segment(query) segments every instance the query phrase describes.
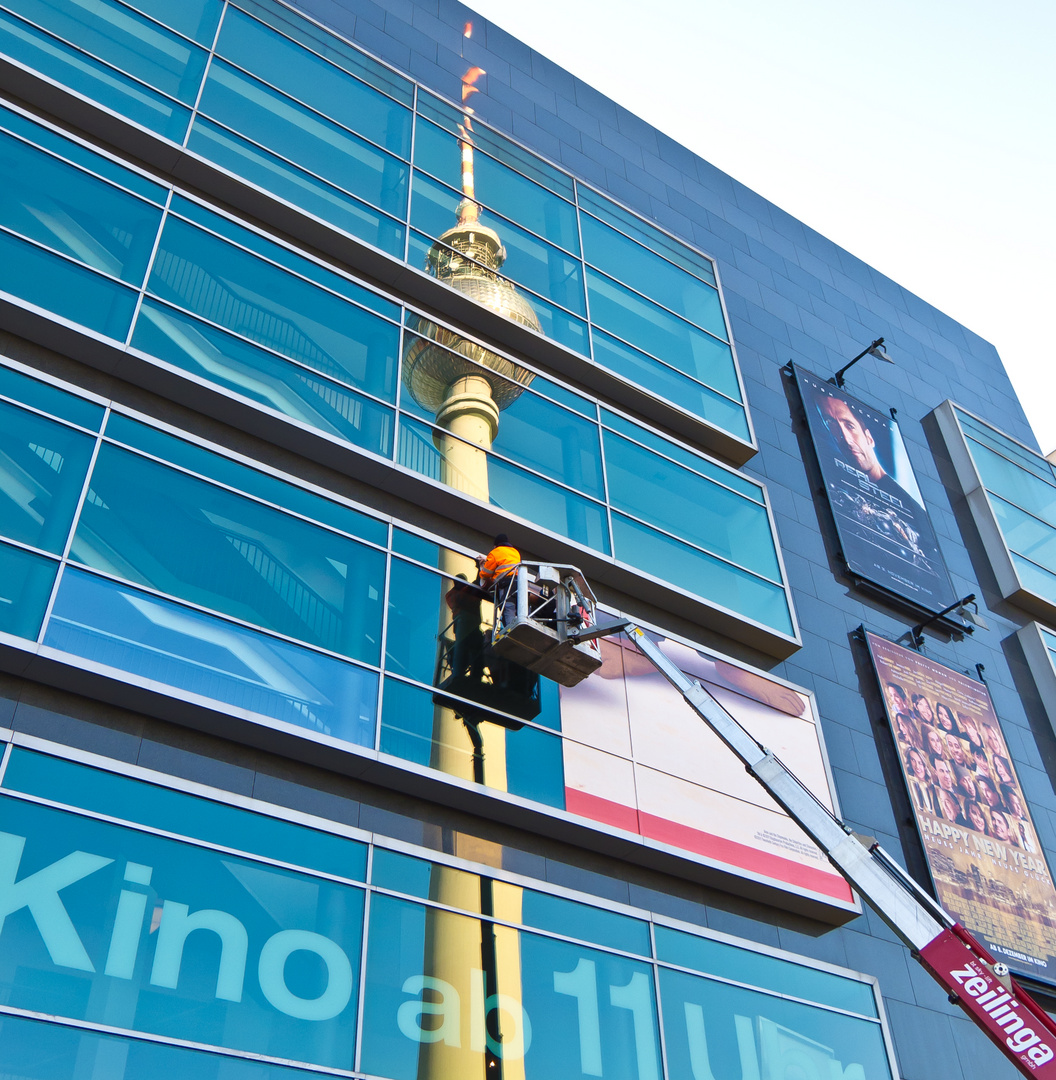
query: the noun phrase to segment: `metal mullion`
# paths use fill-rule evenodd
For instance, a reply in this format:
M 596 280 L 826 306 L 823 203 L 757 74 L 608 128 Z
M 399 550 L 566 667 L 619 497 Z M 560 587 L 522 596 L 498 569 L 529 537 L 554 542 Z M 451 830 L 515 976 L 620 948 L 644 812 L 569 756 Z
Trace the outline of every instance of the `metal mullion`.
M 295 8 L 285 0 L 271 0 L 275 5 L 286 9 L 292 15 L 301 21 L 309 23 L 362 56 L 395 75 L 402 82 L 411 83 L 413 95 L 419 85 L 404 72 L 371 53 L 358 44 L 299 8 Z M 292 41 L 336 67 L 347 75 L 358 80 L 403 107 L 408 108 L 406 104 L 385 90 L 349 71 L 320 53 L 263 20 L 236 0 L 229 0 L 229 4 L 288 40 Z
M 61 555 L 46 550 L 16 539 L 6 535 L 0 535 L 0 544 L 22 550 L 40 557 L 49 559 L 57 562 L 61 562 Z
M 164 204 L 160 204 L 139 192 L 134 191 L 109 177 L 105 176 L 51 148 L 34 141 L 30 137 L 2 126 L 3 134 L 75 170 L 93 178 L 120 192 L 149 206 L 160 209 Z M 59 136 L 128 170 L 161 187 L 171 189 L 171 185 L 159 181 L 157 177 L 138 168 L 132 164 L 109 154 L 103 149 L 76 137 L 75 133 L 62 130 L 51 125 L 43 118 L 21 111 L 14 102 L 4 99 L 3 104 L 28 120 Z
M 52 256 L 97 276 L 132 292 L 137 292 L 138 288 L 109 272 L 90 265 L 73 256 L 57 250 L 34 238 L 26 236 L 5 225 L 0 224 L 0 232 L 10 236 Z
M 608 530 L 609 548 L 613 558 L 615 558 L 615 538 L 613 524 L 613 511 L 608 477 L 607 458 L 605 447 L 605 433 L 607 429 L 603 422 L 600 402 L 595 401 L 595 411 L 597 416 L 598 438 L 598 443 L 601 462 L 601 470 L 606 520 Z
M 594 346 L 593 323 L 590 313 L 589 291 L 586 272 L 586 265 L 582 231 L 582 209 L 579 203 L 579 181 L 573 176 L 574 209 L 575 209 L 577 234 L 579 245 L 579 253 L 578 260 L 582 274 L 582 284 L 587 326 L 587 336 L 590 361 L 596 364 Z
M 159 88 L 153 86 L 144 80 L 125 71 L 110 62 L 83 48 L 21 14 L 13 10 L 8 6 L 0 4 L 0 8 L 20 21 L 34 28 L 54 41 L 60 42 L 79 55 L 89 58 L 94 62 L 114 73 L 121 79 L 127 80 L 172 103 L 180 109 L 187 110 L 188 105 Z M 184 38 L 197 50 L 205 51 L 201 45 Z M 171 30 L 162 24 L 155 23 L 166 31 Z
M 730 347 L 731 342 L 718 336 L 713 332 L 684 315 L 680 314 L 654 298 L 643 293 L 606 271 L 584 260 L 586 267 L 606 278 L 616 283 L 619 287 L 649 303 L 689 326 L 699 330 L 715 340 Z M 718 289 L 708 284 L 708 288 L 713 288 L 718 294 Z
M 195 97 L 194 101 L 190 108 L 190 113 L 184 137 L 181 144 L 184 148 L 188 147 L 194 124 L 199 112 L 199 105 L 207 83 L 216 52 L 216 48 L 228 8 L 228 3 L 224 2 L 211 43 L 207 50 L 206 61 Z
M 658 450 L 607 424 L 601 418 L 600 423 L 603 429 L 658 457 L 690 472 L 760 507 L 765 507 L 765 499 L 761 493 L 758 499 L 751 497 L 736 489 Z M 741 474 L 720 462 L 714 460 L 711 464 L 740 476 Z M 756 484 L 764 492 L 765 486 L 748 477 L 742 477 L 746 482 Z M 687 445 L 684 449 L 699 456 L 700 452 Z M 643 427 L 641 421 L 625 417 L 631 423 Z M 673 442 L 670 436 L 655 432 L 661 438 Z M 609 405 L 604 405 L 606 409 L 616 413 Z
M 405 213 L 403 262 L 410 263 L 410 237 L 411 229 L 410 224 L 413 205 L 413 195 L 415 175 L 417 170 L 415 163 L 415 154 L 419 117 L 417 109 L 418 97 L 418 83 L 413 83 L 411 111 L 411 134 L 409 152 L 410 156 L 407 189 L 407 199 Z
M 5 745 L 2 757 L 0 760 L 0 786 L 2 786 L 13 748 L 13 743 L 9 740 Z
M 784 581 L 775 581 L 766 577 L 758 572 L 742 566 L 731 559 L 708 550 L 699 544 L 685 539 L 663 528 L 617 507 L 615 512 L 662 535 L 669 537 L 688 547 L 699 551 L 707 556 L 741 571 L 759 580 L 778 587 L 787 594 L 788 590 Z
M 253 852 L 178 832 L 149 825 L 129 818 L 112 815 L 11 788 L 3 787 L 0 791 L 0 795 L 31 804 L 60 810 L 81 817 L 125 828 L 146 834 L 176 841 L 207 850 L 230 855 L 297 873 L 307 877 L 320 879 L 346 887 L 366 890 L 367 882 L 342 877 L 297 863 L 291 863 Z
M 268 155 L 290 166 L 299 172 L 340 193 L 396 223 L 403 224 L 400 219 L 363 197 L 314 172 L 306 167 L 279 153 L 275 148 L 265 146 L 239 132 L 205 112 L 199 112 L 197 115 Z M 348 232 L 340 227 L 320 217 L 331 231 Z M 260 188 L 270 195 L 272 199 L 283 198 L 269 189 Z M 382 148 L 382 152 L 406 164 L 403 159 Z M 364 241 L 350 233 L 346 233 L 360 243 Z
M 44 613 L 36 640 L 38 644 L 43 644 L 45 635 L 62 580 L 64 571 L 79 523 L 81 514 L 90 486 L 95 466 L 103 441 L 101 433 L 109 417 L 111 409 L 109 403 L 105 409 L 100 431 L 95 437 L 95 443 L 89 460 L 80 494 L 73 513 L 67 537 L 60 557 L 59 566 Z
M 380 152 L 397 160 L 409 165 L 411 164 L 410 159 L 404 158 L 399 154 L 376 142 L 372 139 L 358 131 L 348 126 L 335 118 L 330 116 L 286 90 L 272 83 L 257 73 L 245 68 L 228 57 L 223 54 L 215 53 L 216 58 L 233 69 L 238 71 L 287 99 L 293 102 L 314 116 L 319 118 L 352 135 L 357 139 Z M 337 65 L 333 65 L 331 61 L 324 57 L 320 57 L 320 59 L 341 71 L 345 75 L 361 82 L 356 76 Z M 298 46 L 301 44 L 269 26 L 268 29 L 278 33 L 287 40 Z M 206 113 L 202 113 L 202 115 L 216 123 L 220 123 Z M 403 108 L 409 108 L 401 103 L 395 102 Z M 251 13 L 245 13 L 259 22 Z M 225 11 L 231 4 L 225 5 Z M 313 51 L 313 55 L 317 55 Z
M 384 703 L 384 687 L 387 674 L 388 630 L 388 617 L 390 604 L 391 572 L 393 557 L 391 548 L 392 530 L 392 522 L 388 527 L 388 549 L 385 554 L 385 568 L 381 594 L 382 604 L 382 615 L 379 648 L 380 664 L 375 714 L 374 751 L 380 752 L 382 720 Z
M 574 253 L 544 235 L 539 233 L 518 221 L 497 210 L 486 202 L 478 199 L 477 202 L 488 212 L 547 245 L 561 252 L 578 263 L 582 263 L 582 256 Z M 460 194 L 459 190 L 442 178 L 423 168 L 415 166 L 417 171 L 442 187 L 456 194 Z M 504 167 L 509 168 L 523 178 L 540 186 L 537 182 L 502 162 L 498 163 Z M 575 210 L 576 204 L 563 197 L 552 193 Z M 474 149 L 480 152 L 483 156 L 496 160 L 493 156 L 482 150 L 474 144 Z M 431 122 L 428 117 L 422 116 L 424 122 Z M 447 129 L 441 128 L 448 135 Z
M 22 1019 L 75 1029 L 87 1032 L 165 1046 L 171 1046 L 196 1052 L 202 1052 L 233 1059 L 250 1061 L 313 1072 L 321 1075 L 354 1078 L 351 1071 L 338 1069 L 313 1063 L 267 1056 L 216 1044 L 202 1043 L 170 1036 L 161 1035 L 138 1029 L 126 1028 L 55 1014 L 47 1014 L 0 1003 L 0 1014 Z
M 190 468 L 123 442 L 108 434 L 102 436 L 103 441 L 131 453 L 256 503 L 278 511 L 286 517 L 302 521 L 341 537 L 350 539 L 373 550 L 386 551 L 382 545 L 307 516 L 299 511 L 290 509 L 259 496 L 197 472 Z M 284 475 L 264 474 L 322 499 L 328 496 L 307 487 L 303 487 Z M 252 468 L 236 458 L 232 458 L 203 443 L 192 443 L 200 448 L 247 468 Z M 389 519 L 351 505 L 349 509 L 371 516 L 382 525 Z M 184 434 L 173 436 L 189 441 Z M 167 429 L 158 427 L 165 434 L 171 434 Z M 338 506 L 344 506 L 341 502 L 331 499 Z M 141 422 L 138 416 L 132 415 L 132 419 Z M 118 410 L 116 415 L 128 415 Z
M 153 302 L 186 315 L 203 324 L 252 346 L 282 361 L 329 382 L 388 409 L 394 409 L 394 402 L 386 400 L 309 365 L 305 361 L 297 359 L 251 339 L 236 331 L 215 322 L 189 309 L 151 293 L 144 287 L 143 293 Z M 267 404 L 246 398 L 258 406 Z M 282 415 L 288 420 L 297 420 L 276 411 L 277 415 Z M 315 430 L 321 430 L 311 425 L 307 425 Z M 144 350 L 144 355 L 153 356 Z M 137 305 L 137 317 L 140 310 Z M 213 383 L 211 379 L 204 380 Z
M 239 227 L 247 230 L 305 260 L 336 276 L 344 278 L 363 290 L 382 297 L 386 302 L 402 307 L 402 302 L 393 296 L 354 276 L 344 269 L 323 261 L 303 250 L 293 246 L 276 235 L 257 228 L 249 222 L 225 212 L 219 207 L 174 186 L 174 193 L 229 221 Z M 387 322 L 395 324 L 395 318 L 376 311 L 360 301 L 350 298 L 328 286 L 315 281 L 301 273 L 226 236 L 205 225 L 183 215 L 177 209 L 171 211 L 171 216 L 206 233 L 268 265 L 275 267 L 322 291 L 338 298 Z M 267 190 L 253 185 L 256 190 L 268 195 Z
M 185 599 L 176 595 L 163 592 L 151 586 L 133 582 L 107 571 L 74 561 L 65 563 L 76 570 L 96 577 L 206 615 L 226 623 L 244 628 L 260 635 L 287 643 L 369 671 L 380 676 L 381 670 L 380 666 L 342 654 L 318 645 L 291 636 Z M 288 723 L 272 716 L 270 719 Z M 172 688 L 179 692 L 181 688 Z
M 566 482 L 556 480 L 539 471 L 533 467 L 526 465 L 515 459 L 492 449 L 488 449 L 484 452 L 500 461 L 505 462 L 543 480 L 547 483 L 568 491 L 597 505 L 605 505 L 604 501 L 594 496 L 579 491 Z M 469 445 L 477 446 L 442 428 L 434 422 L 418 421 L 434 429 Z M 452 491 L 458 491 L 445 484 Z M 412 418 L 417 420 L 417 416 Z
M 660 967 L 656 960 L 655 925 L 650 918 L 648 926 L 651 953 L 650 962 L 653 977 L 658 1030 L 658 1034 L 661 1063 L 661 1076 L 670 1078 L 665 1034 L 664 1013 L 660 981 Z
M 174 189 L 170 187 L 162 210 L 162 214 L 157 227 L 155 237 L 138 292 L 134 309 L 125 340 L 125 348 L 129 347 L 136 328 L 143 301 L 161 243 L 161 239 L 167 219 L 172 199 Z
M 528 295 L 537 297 L 545 303 L 571 316 L 580 322 L 584 322 L 584 316 L 575 312 L 554 300 L 551 299 L 529 287 L 500 272 L 488 267 L 483 263 L 463 253 L 459 252 L 459 256 L 463 261 L 471 263 L 491 273 L 495 274 L 514 285 Z M 436 238 L 430 237 L 428 233 L 416 228 L 412 228 L 408 221 L 408 231 L 412 231 L 418 235 L 432 240 L 434 244 L 441 242 Z M 554 341 L 571 352 L 575 352 L 570 347 L 565 345 L 556 339 L 552 338 L 548 340 Z M 575 256 L 559 248 L 557 248 L 571 259 L 576 260 Z M 518 229 L 522 227 L 516 223 L 511 221 Z M 443 246 L 449 250 L 455 251 L 447 245 Z M 555 247 L 548 241 L 543 240 L 543 242 Z M 408 251 L 409 249 L 409 239 L 408 241 Z M 509 221 L 511 219 L 503 219 Z
M 367 857 L 367 884 L 364 890 L 364 906 L 361 932 L 360 965 L 358 987 L 355 1038 L 355 1048 L 353 1062 L 353 1071 L 357 1072 L 361 1071 L 363 1033 L 364 1027 L 367 978 L 367 959 L 369 940 L 371 902 L 374 890 L 369 884 L 373 866 L 373 855 L 375 846 L 372 841 L 368 846 Z

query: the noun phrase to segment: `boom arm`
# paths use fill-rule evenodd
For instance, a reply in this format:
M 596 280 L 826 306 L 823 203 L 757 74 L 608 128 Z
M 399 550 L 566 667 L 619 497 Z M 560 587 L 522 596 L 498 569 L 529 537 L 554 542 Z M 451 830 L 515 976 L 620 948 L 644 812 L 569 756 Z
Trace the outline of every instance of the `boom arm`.
M 768 792 L 817 844 L 836 868 L 881 917 L 955 1001 L 1026 1076 L 1056 1080 L 1056 1025 L 1043 1009 L 1012 980 L 1006 965 L 996 961 L 975 939 L 918 886 L 875 841 L 867 847 L 819 801 L 769 750 L 757 742 L 701 684 L 683 674 L 638 627 L 626 620 L 568 636 L 579 643 L 623 631 Z

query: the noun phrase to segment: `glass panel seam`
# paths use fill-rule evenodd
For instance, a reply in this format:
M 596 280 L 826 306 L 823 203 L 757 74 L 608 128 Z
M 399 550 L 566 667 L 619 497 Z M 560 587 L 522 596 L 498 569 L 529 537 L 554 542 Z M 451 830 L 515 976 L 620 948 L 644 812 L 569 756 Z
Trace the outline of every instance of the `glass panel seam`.
M 179 110 L 187 110 L 187 105 L 159 88 L 132 74 L 68 40 L 19 13 L 0 3 L 0 9 L 54 41 L 59 42 L 73 52 L 108 70 L 118 76 L 118 81 L 125 81 L 133 83 L 145 89 L 149 95 L 155 95 L 173 104 Z M 194 42 L 194 50 L 203 51 L 201 46 Z M 165 136 L 154 133 L 159 138 L 165 139 Z
M 0 1005 L 0 1014 L 95 1033 L 159 1045 L 169 1046 L 224 1057 L 317 1073 L 321 1075 L 355 1078 L 352 1072 L 306 1062 L 270 1057 L 215 1044 L 201 1043 L 156 1034 L 142 1030 L 118 1027 L 56 1014 L 41 1013 L 8 1005 Z
M 173 190 L 170 187 L 161 215 L 151 249 L 137 293 L 138 293 L 124 344 L 126 349 L 129 347 L 137 325 L 147 285 L 152 274 L 172 200 Z
M 525 224 L 514 219 L 503 213 L 484 200 L 477 199 L 478 204 L 488 213 L 503 222 L 507 223 L 524 232 L 548 246 L 556 249 L 578 264 L 582 263 L 582 256 L 571 251 L 554 240 L 536 231 Z M 461 197 L 461 191 L 445 180 L 419 165 L 415 165 L 415 170 L 455 195 Z M 530 177 L 525 176 L 518 171 L 517 175 L 534 184 Z M 498 160 L 484 152 L 480 151 L 481 155 L 492 160 Z M 575 205 L 564 200 L 566 204 L 575 209 Z M 500 162 L 504 167 L 513 168 Z M 427 123 L 429 118 L 423 118 Z M 479 152 L 478 147 L 473 148 Z
M 278 640 L 377 674 L 382 672 L 381 666 L 327 649 L 327 648 L 284 633 L 200 604 L 137 582 L 130 581 L 107 571 L 101 570 L 69 558 L 64 565 L 87 574 L 202 614 L 226 623 L 238 626 L 274 640 Z M 185 697 L 194 692 L 169 687 L 168 696 Z M 77 654 L 56 648 L 56 652 L 80 659 Z M 159 681 L 158 685 L 170 686 Z M 130 678 L 139 678 L 129 673 Z M 51 604 L 47 615 L 51 615 Z M 277 720 L 273 716 L 268 720 Z M 119 671 L 124 669 L 114 668 Z
M 183 843 L 206 850 L 232 855 L 265 865 L 273 866 L 315 878 L 334 882 L 343 886 L 363 890 L 368 887 L 365 882 L 338 875 L 299 863 L 291 863 L 259 853 L 155 826 L 130 818 L 112 815 L 11 788 L 3 787 L 0 791 L 0 796 L 54 809 L 80 817 Z
M 61 555 L 38 548 L 28 543 L 18 540 L 0 532 L 0 541 L 4 546 L 8 546 L 23 550 L 36 556 L 60 563 L 63 560 Z
M 601 428 L 658 458 L 685 470 L 696 476 L 754 505 L 765 507 L 765 500 L 762 493 L 763 487 L 757 482 L 732 469 L 720 462 L 707 459 L 709 465 L 732 473 L 740 479 L 761 489 L 757 499 L 661 451 L 608 424 L 602 416 L 600 423 Z M 643 428 L 659 438 L 673 443 L 669 436 L 660 434 L 644 427 L 639 421 L 614 410 L 610 410 L 628 422 Z M 698 451 L 681 444 L 673 444 L 688 452 L 700 457 Z
M 406 227 L 406 223 L 363 196 L 341 186 L 333 180 L 325 177 L 280 153 L 273 147 L 267 147 L 241 132 L 237 131 L 207 112 L 201 110 L 197 115 L 271 157 L 286 164 L 300 173 L 370 209 L 402 227 Z M 307 213 L 319 218 L 329 229 L 346 234 L 361 244 L 367 242 L 344 229 L 297 204 L 291 203 L 303 213 Z M 278 194 L 270 189 L 261 188 L 272 200 L 283 199 Z M 241 180 L 257 186 L 253 182 L 237 174 Z M 192 132 L 189 126 L 188 140 Z M 388 151 L 380 151 L 388 155 Z
M 314 264 L 324 271 L 346 280 L 358 288 L 377 296 L 403 310 L 405 306 L 401 300 L 357 278 L 343 268 L 324 261 L 288 243 L 278 236 L 256 228 L 246 221 L 224 212 L 221 208 L 196 197 L 183 189 L 174 188 L 175 193 L 218 216 L 305 261 Z M 401 316 L 390 316 L 368 307 L 361 301 L 351 298 L 329 286 L 316 281 L 303 273 L 249 247 L 181 213 L 178 208 L 170 211 L 171 217 L 203 232 L 266 264 L 281 270 L 316 288 L 395 325 Z M 251 185 L 258 191 L 273 198 L 266 189 Z
M 84 164 L 73 160 L 54 149 L 34 141 L 28 136 L 4 126 L 4 122 L 0 118 L 0 130 L 9 137 L 55 160 L 68 167 L 93 178 L 113 189 L 148 206 L 160 209 L 165 202 L 157 202 L 88 167 Z M 75 137 L 74 133 L 55 128 L 42 119 L 27 113 L 23 117 L 53 134 L 68 140 L 78 146 L 140 176 L 166 190 L 171 190 L 171 185 L 166 185 L 156 177 L 118 158 L 109 156 L 102 149 Z M 5 98 L 1 101 L 4 107 L 10 108 L 16 104 Z M 24 115 L 18 109 L 17 115 Z
M 392 410 L 394 403 L 329 373 L 320 371 L 299 359 L 280 352 L 270 346 L 246 337 L 238 331 L 223 325 L 179 304 L 161 297 L 147 288 L 143 293 L 153 302 L 185 315 L 206 326 L 259 350 L 284 363 L 352 392 L 358 396 Z M 274 407 L 245 396 L 238 391 L 225 388 L 225 392 L 236 394 L 257 407 L 269 408 L 275 414 L 289 421 L 301 423 L 312 430 L 322 430 L 278 411 Z M 139 347 L 133 347 L 129 341 L 127 348 L 139 352 L 148 357 L 154 357 L 153 353 Z M 211 378 L 200 376 L 204 381 L 216 385 L 221 385 Z M 132 333 L 137 328 L 133 322 Z M 140 311 L 137 306 L 137 318 Z
M 620 287 L 658 308 L 683 323 L 701 331 L 720 343 L 729 346 L 730 342 L 720 337 L 710 330 L 689 318 L 669 308 L 655 298 L 641 292 L 620 279 L 584 260 L 584 265 L 590 270 L 615 283 Z M 601 329 L 605 329 L 604 324 L 598 324 Z M 706 286 L 714 290 L 714 286 Z
M 73 256 L 55 249 L 32 237 L 27 236 L 5 225 L 0 222 L 0 233 L 8 235 L 45 253 L 112 284 L 116 285 L 130 293 L 138 292 L 137 287 L 106 271 L 99 269 L 84 262 Z M 49 307 L 42 310 L 51 310 Z
M 186 151 L 199 111 L 200 102 L 206 86 L 216 53 L 216 47 L 228 8 L 226 1 L 221 8 L 220 14 L 211 44 L 208 48 L 206 59 L 191 108 L 181 145 Z
M 294 103 L 313 115 L 351 135 L 383 154 L 409 166 L 411 161 L 359 131 L 315 107 L 289 91 L 281 88 L 268 80 L 258 73 L 246 68 L 222 53 L 216 52 L 214 56 L 225 64 L 256 82 L 266 87 L 287 100 Z M 353 79 L 372 90 L 374 89 L 356 78 L 353 74 L 334 64 L 326 58 L 320 56 L 319 58 L 340 72 L 345 76 Z M 201 115 L 205 116 L 215 123 L 221 123 L 204 111 Z M 266 25 L 250 13 L 249 17 L 260 25 Z M 301 44 L 280 33 L 279 35 L 299 46 Z M 273 28 L 267 26 L 267 30 L 277 33 Z M 273 155 L 275 150 L 269 150 Z M 313 52 L 312 55 L 320 55 Z M 203 79 L 203 91 L 205 84 Z M 407 109 L 405 105 L 401 108 Z
M 103 441 L 135 455 L 209 484 L 214 487 L 232 493 L 250 501 L 277 511 L 286 517 L 302 521 L 333 534 L 350 539 L 371 549 L 384 552 L 385 548 L 380 544 L 271 501 L 260 496 L 198 472 L 179 463 L 170 461 L 155 454 L 122 442 L 116 437 L 104 434 Z M 261 473 L 302 492 L 333 503 L 339 508 L 352 510 L 383 524 L 388 520 L 378 515 L 341 502 L 321 492 L 295 482 L 295 478 L 279 473 L 269 473 L 219 451 L 206 443 L 192 442 L 188 433 L 173 436 L 230 462 Z M 143 418 L 133 413 L 114 408 L 114 412 L 160 431 L 164 434 L 174 434 L 166 428 L 145 422 Z
M 1042 526 L 1046 529 L 1056 533 L 1056 523 L 1052 522 L 1025 508 L 1013 500 L 984 484 L 983 488 L 987 495 L 992 497 L 1007 505 Z M 1056 496 L 1056 489 L 1053 494 Z M 1004 535 L 1004 529 L 1001 534 Z

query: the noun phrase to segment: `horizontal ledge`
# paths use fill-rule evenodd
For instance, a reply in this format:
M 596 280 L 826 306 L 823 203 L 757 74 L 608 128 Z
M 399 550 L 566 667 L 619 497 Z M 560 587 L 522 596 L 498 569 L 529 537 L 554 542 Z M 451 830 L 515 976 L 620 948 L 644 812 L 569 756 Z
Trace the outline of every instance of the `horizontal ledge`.
M 56 651 L 35 644 L 15 645 L 7 635 L 0 643 L 0 670 L 176 725 L 203 732 L 461 812 L 618 859 L 832 925 L 841 925 L 862 912 L 857 900 L 843 901 L 723 864 L 681 849 L 454 777 L 368 749 L 361 748 L 248 713 L 227 712 L 198 699 L 182 698 L 64 661 Z
M 472 332 L 599 397 L 630 410 L 679 437 L 704 448 L 738 467 L 757 453 L 757 446 L 717 427 L 597 365 L 555 341 L 503 317 L 412 266 L 275 197 L 193 153 L 95 103 L 9 58 L 0 57 L 0 90 L 59 121 L 97 139 L 155 172 L 185 185 L 338 264 L 444 319 L 465 324 Z

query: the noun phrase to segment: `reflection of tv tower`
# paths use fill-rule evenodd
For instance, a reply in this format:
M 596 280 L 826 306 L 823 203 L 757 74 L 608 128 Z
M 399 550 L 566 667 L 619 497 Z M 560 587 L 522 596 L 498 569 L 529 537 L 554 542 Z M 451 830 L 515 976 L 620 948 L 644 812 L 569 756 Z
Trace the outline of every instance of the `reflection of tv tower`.
M 402 379 L 416 402 L 435 416 L 439 431 L 434 435 L 444 483 L 485 502 L 489 501 L 488 452 L 497 436 L 500 412 L 519 397 L 534 375 L 495 352 L 421 317 L 412 328 L 421 336 L 412 340 L 404 355 Z M 419 1053 L 418 1080 L 524 1080 L 523 1059 L 502 1057 L 502 1018 L 497 1004 L 502 996 L 521 1001 L 519 940 L 515 931 L 429 908 L 426 918 L 425 963 L 427 972 L 455 988 L 468 1012 L 483 1013 L 484 1031 L 461 1032 L 460 1046 L 445 1042 L 422 1042 Z M 479 223 L 480 207 L 476 200 L 470 99 L 484 70 L 471 66 L 462 78 L 462 100 L 465 117 L 460 132 L 462 198 L 455 223 L 429 249 L 426 268 L 435 277 L 479 303 L 534 331 L 542 330 L 533 309 L 508 280 L 497 273 L 507 255 L 498 233 Z M 434 708 L 432 766 L 449 774 L 500 789 L 506 789 L 506 731 L 497 725 L 464 722 L 451 707 Z M 430 899 L 465 910 L 478 909 L 484 917 L 496 915 L 492 882 L 482 876 L 476 889 L 467 873 L 437 866 L 431 880 Z M 488 865 L 502 865 L 500 845 L 444 829 L 442 849 Z M 447 626 L 446 591 L 458 573 L 472 581 L 478 568 L 470 558 L 442 549 L 440 569 L 444 573 L 439 604 L 441 634 Z M 500 917 L 520 921 L 519 889 L 503 888 L 509 900 Z M 472 23 L 465 24 L 464 39 L 471 35 Z

